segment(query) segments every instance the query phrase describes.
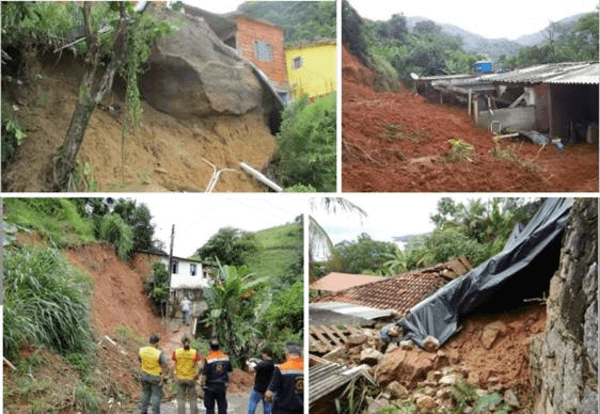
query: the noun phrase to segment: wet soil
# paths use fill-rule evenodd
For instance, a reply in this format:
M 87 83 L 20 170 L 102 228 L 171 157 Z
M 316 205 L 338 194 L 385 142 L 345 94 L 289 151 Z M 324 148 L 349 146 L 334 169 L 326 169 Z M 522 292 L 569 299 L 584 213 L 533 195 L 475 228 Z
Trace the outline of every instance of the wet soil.
M 373 88 L 374 74 L 344 49 L 343 54 L 342 107 L 342 191 L 362 192 L 598 192 L 598 145 L 583 143 L 569 145 L 562 151 L 551 145 L 543 147 L 527 142 L 502 141 L 498 145 L 506 156 L 502 158 L 491 155 L 496 146 L 491 133 L 474 125 L 464 108 L 428 103 L 425 98 L 402 88 L 399 93 L 385 92 L 376 93 Z M 473 154 L 453 161 L 448 155 L 453 147 L 448 140 L 459 140 L 474 147 Z
M 275 141 L 266 124 L 262 112 L 258 110 L 241 116 L 223 115 L 179 119 L 158 111 L 142 101 L 143 118 L 141 127 L 122 142 L 121 134 L 125 110 L 123 88 L 116 81 L 114 88 L 94 111 L 78 156 L 82 168 L 88 164 L 87 181 L 74 180 L 78 191 L 134 191 L 138 192 L 183 191 L 205 191 L 214 170 L 205 160 L 209 161 L 219 170 L 226 169 L 215 187 L 214 192 L 265 192 L 266 188 L 242 171 L 238 165 L 242 161 L 260 170 L 275 150 Z M 45 191 L 47 187 L 46 170 L 63 140 L 68 128 L 77 98 L 78 84 L 82 68 L 81 62 L 65 55 L 58 62 L 53 58 L 33 65 L 28 81 L 18 84 L 16 79 L 3 78 L 3 93 L 16 103 L 12 108 L 25 126 L 27 138 L 14 157 L 2 172 L 2 191 L 30 192 Z

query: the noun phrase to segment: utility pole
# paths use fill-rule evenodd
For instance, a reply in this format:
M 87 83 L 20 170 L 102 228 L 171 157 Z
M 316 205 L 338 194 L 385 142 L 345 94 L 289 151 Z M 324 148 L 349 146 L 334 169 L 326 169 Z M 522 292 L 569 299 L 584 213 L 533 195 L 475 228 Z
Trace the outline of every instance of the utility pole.
M 171 305 L 170 307 L 171 301 L 171 279 L 173 260 L 173 250 L 174 242 L 175 226 L 173 223 L 172 228 L 170 244 L 169 263 L 168 275 L 169 273 L 168 284 L 168 294 L 167 313 L 167 317 L 169 320 L 172 316 L 172 312 L 170 311 Z

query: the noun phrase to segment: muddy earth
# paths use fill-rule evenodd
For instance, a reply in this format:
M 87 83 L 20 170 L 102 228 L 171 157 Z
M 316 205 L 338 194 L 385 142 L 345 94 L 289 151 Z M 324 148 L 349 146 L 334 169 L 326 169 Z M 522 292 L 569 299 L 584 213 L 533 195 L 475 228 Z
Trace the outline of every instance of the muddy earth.
M 342 84 L 342 190 L 350 192 L 592 192 L 598 192 L 598 145 L 583 143 L 569 145 L 562 151 L 551 145 L 543 147 L 527 142 L 505 140 L 497 145 L 502 157 L 491 155 L 497 149 L 491 133 L 474 125 L 465 108 L 430 103 L 423 97 L 401 87 L 399 93 L 374 91 L 375 75 L 344 48 L 343 53 Z M 452 147 L 448 140 L 459 140 L 474 147 L 473 153 L 457 160 L 447 157 Z

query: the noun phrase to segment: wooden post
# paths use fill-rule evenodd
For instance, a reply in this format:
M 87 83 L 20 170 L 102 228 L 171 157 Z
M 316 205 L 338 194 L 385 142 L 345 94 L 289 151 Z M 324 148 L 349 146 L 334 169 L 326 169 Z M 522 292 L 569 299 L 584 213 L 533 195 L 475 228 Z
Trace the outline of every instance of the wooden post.
M 474 117 L 476 125 L 478 121 L 478 111 L 479 113 L 478 106 L 478 95 L 475 95 L 474 110 Z
M 173 255 L 174 237 L 175 227 L 173 223 L 172 228 L 172 230 L 170 243 L 169 264 L 168 275 L 169 273 L 168 284 L 169 288 L 168 289 L 168 294 L 167 312 L 167 317 L 169 320 L 172 316 L 172 315 L 170 311 L 171 295 L 171 275 L 172 271 Z
M 552 89 L 550 84 L 548 84 L 548 99 L 549 131 L 549 135 L 551 139 L 554 135 L 554 131 L 553 112 Z
M 469 88 L 468 97 L 468 115 L 471 116 L 472 112 L 472 107 L 471 109 L 472 103 L 472 92 Z

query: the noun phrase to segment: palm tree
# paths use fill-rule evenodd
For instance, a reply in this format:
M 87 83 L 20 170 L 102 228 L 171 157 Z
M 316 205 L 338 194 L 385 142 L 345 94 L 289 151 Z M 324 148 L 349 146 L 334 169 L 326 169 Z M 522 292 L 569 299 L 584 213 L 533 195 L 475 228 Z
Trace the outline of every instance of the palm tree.
M 309 264 L 312 270 L 312 266 L 316 261 L 316 257 L 323 257 L 330 259 L 334 253 L 334 245 L 330 238 L 322 226 L 309 214 Z M 328 213 L 335 214 L 341 211 L 346 212 L 357 213 L 362 224 L 363 219 L 367 217 L 367 213 L 363 209 L 351 202 L 341 197 L 323 197 L 318 199 L 316 198 L 311 199 L 310 204 L 313 211 L 318 208 L 322 208 Z
M 234 358 L 241 360 L 244 354 L 249 351 L 251 346 L 250 339 L 254 338 L 258 332 L 256 328 L 264 313 L 270 304 L 270 297 L 255 300 L 256 292 L 253 288 L 259 284 L 265 282 L 268 278 L 260 278 L 254 279 L 254 273 L 248 273 L 244 265 L 237 268 L 233 266 L 221 266 L 217 258 L 218 270 L 218 277 L 214 284 L 205 290 L 205 299 L 208 309 L 203 322 L 213 328 L 213 334 Z

